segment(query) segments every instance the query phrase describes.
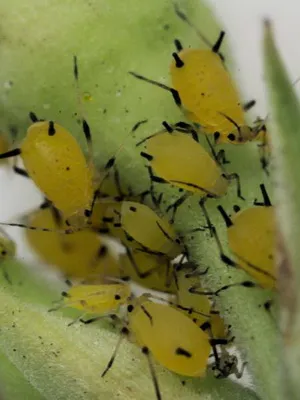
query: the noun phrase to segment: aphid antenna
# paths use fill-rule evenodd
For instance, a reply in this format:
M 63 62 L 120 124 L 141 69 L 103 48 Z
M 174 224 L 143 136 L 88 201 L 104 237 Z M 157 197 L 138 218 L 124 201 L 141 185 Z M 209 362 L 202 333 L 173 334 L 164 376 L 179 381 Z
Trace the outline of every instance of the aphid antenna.
M 78 108 L 80 113 L 81 119 L 82 130 L 86 139 L 87 144 L 88 148 L 88 155 L 89 167 L 92 168 L 94 163 L 93 154 L 93 145 L 91 131 L 88 123 L 84 115 L 83 106 L 81 98 L 81 94 L 79 82 L 79 75 L 78 60 L 76 55 L 74 55 L 73 58 L 73 74 L 74 78 L 77 97 Z
M 179 8 L 178 4 L 174 0 L 173 4 L 174 10 L 177 16 L 184 22 L 192 28 L 200 39 L 210 48 L 219 55 L 222 61 L 224 61 L 225 60 L 223 54 L 219 52 L 220 47 L 222 43 L 225 33 L 226 32 L 221 31 L 220 35 L 215 44 L 214 44 L 198 29 L 196 25 L 194 25 L 183 11 Z
M 221 261 L 222 261 L 226 264 L 232 267 L 238 267 L 238 264 L 225 254 L 219 237 L 217 231 L 215 227 L 212 223 L 208 214 L 207 210 L 205 206 L 206 198 L 202 198 L 199 202 L 199 204 L 211 233 L 211 236 L 215 239 L 219 252 Z

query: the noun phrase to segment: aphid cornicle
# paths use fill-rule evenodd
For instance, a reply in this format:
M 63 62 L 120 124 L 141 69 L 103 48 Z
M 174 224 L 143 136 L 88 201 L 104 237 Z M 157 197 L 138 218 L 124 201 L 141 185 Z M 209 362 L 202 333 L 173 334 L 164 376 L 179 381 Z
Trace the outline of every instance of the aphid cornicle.
M 264 203 L 256 203 L 257 205 L 240 211 L 231 218 L 226 213 L 224 209 L 219 205 L 218 208 L 224 218 L 227 228 L 228 244 L 230 249 L 236 258 L 236 263 L 257 280 L 260 285 L 267 288 L 275 288 L 276 284 L 276 277 L 274 253 L 275 251 L 276 235 L 275 212 L 265 189 L 264 185 L 261 185 L 264 199 Z
M 216 142 L 227 142 L 237 144 L 243 143 L 254 139 L 256 135 L 256 130 L 249 127 L 245 121 L 244 111 L 250 109 L 255 103 L 255 101 L 251 101 L 242 106 L 238 92 L 228 71 L 226 70 L 220 50 L 226 32 L 221 31 L 217 40 L 209 49 L 192 49 L 194 48 L 183 49 L 182 45 L 179 40 L 175 40 L 177 52 L 172 54 L 173 60 L 170 66 L 170 74 L 172 83 L 172 87 L 167 86 L 158 82 L 151 80 L 133 72 L 129 72 L 137 78 L 165 89 L 171 93 L 177 106 L 181 108 L 189 120 L 200 125 L 204 133 L 214 135 Z M 186 23 L 195 29 L 200 38 L 208 44 L 210 43 L 204 36 L 189 20 L 186 15 L 175 5 L 175 10 L 178 16 Z

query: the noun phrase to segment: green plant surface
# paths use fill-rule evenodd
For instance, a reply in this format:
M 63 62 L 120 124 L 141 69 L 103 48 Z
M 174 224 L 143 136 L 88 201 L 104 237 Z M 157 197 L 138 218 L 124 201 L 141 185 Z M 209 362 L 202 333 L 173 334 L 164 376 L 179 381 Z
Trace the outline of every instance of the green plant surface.
M 45 399 L 28 381 L 24 375 L 23 371 L 19 371 L 9 360 L 4 354 L 0 354 L 0 372 L 1 390 L 1 394 L 4 396 L 0 399 L 19 399 L 23 398 L 35 400 L 43 400 Z
M 300 219 L 299 209 L 300 193 L 299 159 L 300 149 L 300 109 L 298 100 L 287 72 L 276 46 L 270 23 L 266 21 L 265 26 L 264 49 L 264 58 L 269 100 L 271 107 L 271 114 L 272 130 L 271 141 L 274 160 L 274 193 L 276 201 L 278 221 L 280 232 L 278 248 L 279 283 L 282 321 L 284 325 L 284 355 L 285 361 L 283 371 L 290 384 L 286 389 L 292 391 L 295 399 L 299 396 L 300 384 L 299 380 L 300 352 L 299 340 L 300 324 L 300 300 L 299 296 L 300 278 L 300 253 L 299 249 Z
M 114 330 L 106 323 L 87 327 L 80 324 L 70 326 L 66 325 L 73 320 L 58 312 L 54 313 L 47 312 L 51 304 L 50 298 L 59 299 L 59 292 L 54 295 L 47 287 L 46 282 L 37 284 L 37 278 L 27 270 L 27 286 L 36 287 L 45 293 L 44 304 L 36 304 L 35 295 L 26 290 L 20 285 L 12 286 L 3 282 L 0 293 L 0 300 L 3 305 L 0 315 L 0 323 L 2 328 L 0 332 L 0 357 L 1 361 L 0 376 L 4 382 L 4 389 L 8 399 L 98 399 L 102 398 L 117 399 L 121 396 L 125 399 L 154 399 L 154 391 L 146 360 L 136 346 L 125 342 L 121 348 L 114 366 L 104 380 L 100 376 L 105 367 L 119 338 L 118 330 Z M 256 400 L 256 396 L 252 391 L 228 380 L 216 380 L 211 374 L 202 379 L 186 380 L 185 385 L 182 384 L 183 379 L 156 366 L 156 370 L 164 399 L 198 399 L 201 392 L 201 398 L 209 400 L 226 400 L 235 399 Z M 16 263 L 11 265 L 11 277 L 22 276 L 21 266 Z
M 101 166 L 122 142 L 126 139 L 122 152 L 118 155 L 117 163 L 124 185 L 131 185 L 134 191 L 138 192 L 149 187 L 148 175 L 135 144 L 138 139 L 159 130 L 162 120 L 175 121 L 182 118 L 169 93 L 136 80 L 127 73 L 132 70 L 155 79 L 167 78 L 174 38 L 180 38 L 185 45 L 199 45 L 199 41 L 192 30 L 175 17 L 171 1 L 156 0 L 137 5 L 134 0 L 121 3 L 117 0 L 105 1 L 31 1 L 29 5 L 17 0 L 13 0 L 2 6 L 0 57 L 2 61 L 0 76 L 4 89 L 1 98 L 0 121 L 3 129 L 17 128 L 22 139 L 29 124 L 28 111 L 35 111 L 40 118 L 54 119 L 69 129 L 83 145 L 83 136 L 77 121 L 78 106 L 72 71 L 72 60 L 74 53 L 78 56 L 80 71 L 80 91 L 90 95 L 91 100 L 84 102 L 84 113 L 92 128 L 96 163 Z M 2 323 L 8 323 L 9 311 L 15 307 L 21 308 L 25 320 L 34 320 L 34 330 L 45 329 L 49 338 L 60 350 L 66 350 L 57 367 L 53 361 L 52 373 L 55 380 L 49 381 L 49 371 L 41 370 L 44 379 L 34 378 L 34 385 L 40 392 L 45 384 L 49 392 L 44 396 L 51 399 L 50 391 L 69 390 L 72 395 L 81 390 L 111 391 L 115 397 L 116 384 L 121 397 L 154 398 L 153 390 L 147 369 L 130 362 L 132 351 L 138 359 L 139 350 L 129 344 L 124 345 L 128 356 L 121 353 L 119 359 L 108 378 L 108 386 L 102 386 L 98 372 L 105 363 L 99 363 L 99 359 L 108 360 L 117 337 L 108 330 L 76 326 L 76 331 L 66 330 L 64 318 L 59 324 L 56 318 L 43 312 L 33 302 L 22 304 L 22 295 L 27 299 L 29 290 L 14 298 L 7 286 L 2 295 L 6 308 Z M 236 338 L 236 344 L 247 361 L 258 393 L 263 400 L 275 400 L 280 398 L 278 332 L 273 320 L 261 305 L 271 295 L 259 289 L 233 288 L 219 296 L 217 304 Z M 231 160 L 228 170 L 240 173 L 245 201 L 238 201 L 234 184 L 221 202 L 229 213 L 235 203 L 243 207 L 250 206 L 255 198 L 260 196 L 259 184 L 267 181 L 260 164 L 256 145 L 226 146 L 227 158 Z M 215 241 L 205 231 L 191 237 L 187 234 L 186 241 L 191 259 L 197 263 L 200 270 L 209 265 L 209 270 L 203 279 L 203 286 L 215 291 L 224 284 L 249 279 L 245 273 L 226 266 L 220 261 Z M 179 3 L 213 42 L 218 33 L 218 26 L 207 8 L 201 2 L 184 0 Z M 182 233 L 205 223 L 198 204 L 199 198 L 195 195 L 178 210 L 175 227 Z M 165 398 L 190 398 L 202 396 L 203 388 L 183 388 L 176 377 L 159 369 L 159 378 Z M 235 385 L 231 391 L 224 388 L 233 383 L 210 380 L 208 398 L 221 398 L 246 399 L 250 392 Z M 226 251 L 226 229 L 216 210 L 217 201 L 211 200 L 206 203 L 209 214 L 218 231 Z M 20 316 L 20 330 L 7 329 L 3 335 L 3 343 L 18 343 L 24 353 L 28 346 L 19 333 L 26 327 Z M 36 361 L 28 367 L 30 376 L 45 355 L 37 339 L 29 348 L 35 348 L 31 355 Z M 160 212 L 178 196 L 178 190 L 163 186 L 164 200 Z M 126 138 L 131 128 L 137 121 L 146 118 L 150 121 L 129 138 Z M 99 380 L 92 379 L 93 375 L 78 379 L 81 366 L 92 374 L 96 374 Z M 89 342 L 93 336 L 98 345 L 91 351 Z M 26 328 L 26 339 L 31 338 L 33 325 Z M 63 371 L 69 373 L 69 379 L 56 379 Z M 88 367 L 90 360 L 95 360 L 97 368 Z M 134 396 L 127 386 L 136 391 Z M 65 389 L 61 388 L 59 382 L 64 383 Z M 70 345 L 70 337 L 75 338 Z

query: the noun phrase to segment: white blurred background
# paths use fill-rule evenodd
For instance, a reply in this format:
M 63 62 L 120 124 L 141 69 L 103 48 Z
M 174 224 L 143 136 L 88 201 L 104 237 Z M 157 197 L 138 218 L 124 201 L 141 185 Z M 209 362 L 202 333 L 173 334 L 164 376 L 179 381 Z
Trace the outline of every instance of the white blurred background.
M 300 46 L 297 41 L 300 36 L 299 3 L 295 0 L 207 0 L 223 24 L 236 62 L 236 74 L 243 92 L 245 99 L 257 99 L 257 105 L 254 111 L 255 115 L 265 116 L 267 112 L 266 100 L 264 92 L 261 50 L 262 28 L 262 19 L 268 17 L 273 21 L 276 40 L 289 71 L 292 82 L 300 76 Z M 17 176 L 8 168 L 0 168 L 0 177 L 1 194 L 0 199 L 0 221 L 16 221 L 16 216 L 34 208 L 41 203 L 41 197 L 30 180 Z M 32 256 L 22 241 L 22 230 L 18 228 L 8 228 L 7 230 L 18 243 L 18 255 L 32 261 Z

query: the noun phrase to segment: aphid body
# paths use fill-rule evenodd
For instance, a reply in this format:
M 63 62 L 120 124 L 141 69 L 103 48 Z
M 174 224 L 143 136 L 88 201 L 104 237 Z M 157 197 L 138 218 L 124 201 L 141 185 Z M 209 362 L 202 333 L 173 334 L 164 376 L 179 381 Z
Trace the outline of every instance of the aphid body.
M 169 182 L 190 192 L 196 192 L 205 196 L 220 197 L 226 193 L 228 186 L 228 179 L 212 157 L 205 150 L 200 143 L 198 143 L 185 133 L 174 130 L 172 133 L 162 132 L 149 138 L 146 142 L 146 155 L 141 154 L 149 160 L 151 166 L 156 174 L 160 177 Z
M 128 315 L 129 326 L 129 331 L 133 334 L 138 345 L 142 347 L 147 347 L 149 351 L 158 362 L 170 370 L 181 375 L 199 377 L 205 374 L 207 363 L 211 348 L 208 335 L 200 329 L 185 315 L 176 309 L 168 305 L 164 304 L 155 303 L 147 299 L 147 296 L 141 296 L 136 302 Z
M 275 217 L 274 208 L 271 206 L 256 206 L 238 212 L 232 219 L 232 225 L 229 226 L 227 231 L 228 237 L 228 243 L 231 250 L 237 258 L 238 264 L 257 280 L 263 287 L 272 288 L 276 285 L 275 270 L 275 262 L 274 258 L 276 235 Z
M 121 283 L 114 283 L 116 284 L 84 285 L 76 285 L 71 287 L 67 292 L 63 292 L 64 303 L 63 307 L 71 307 L 83 311 L 87 313 L 104 315 L 112 313 L 119 310 L 119 308 L 127 302 L 131 294 L 131 290 L 129 285 Z
M 95 232 L 86 229 L 76 232 L 71 235 L 65 235 L 57 231 L 68 227 L 62 222 L 63 226 L 58 226 L 55 220 L 50 208 L 45 209 L 40 209 L 32 213 L 29 217 L 29 222 L 31 226 L 50 229 L 54 232 L 41 232 L 37 230 L 26 229 L 26 237 L 30 245 L 37 253 L 41 259 L 57 268 L 64 274 L 70 278 L 79 278 L 87 280 L 93 280 L 101 279 L 104 275 L 113 276 L 119 276 L 120 271 L 117 258 L 105 244 L 99 235 Z

